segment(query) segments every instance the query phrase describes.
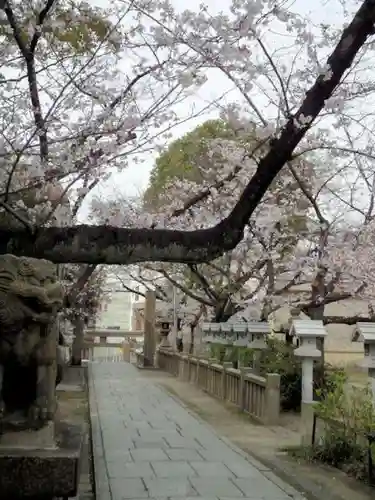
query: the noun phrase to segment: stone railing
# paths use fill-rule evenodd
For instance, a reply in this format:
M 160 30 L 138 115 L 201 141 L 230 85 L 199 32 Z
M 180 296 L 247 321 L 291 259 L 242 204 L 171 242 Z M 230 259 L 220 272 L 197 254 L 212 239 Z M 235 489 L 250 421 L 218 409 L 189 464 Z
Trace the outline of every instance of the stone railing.
M 280 374 L 269 374 L 265 377 L 258 376 L 251 372 L 251 368 L 233 369 L 231 363 L 217 364 L 214 359 L 209 360 L 201 359 L 164 350 L 160 350 L 159 357 L 159 368 L 187 382 L 193 383 L 206 392 L 219 399 L 231 403 L 261 423 L 269 425 L 275 425 L 279 423 L 280 411 Z

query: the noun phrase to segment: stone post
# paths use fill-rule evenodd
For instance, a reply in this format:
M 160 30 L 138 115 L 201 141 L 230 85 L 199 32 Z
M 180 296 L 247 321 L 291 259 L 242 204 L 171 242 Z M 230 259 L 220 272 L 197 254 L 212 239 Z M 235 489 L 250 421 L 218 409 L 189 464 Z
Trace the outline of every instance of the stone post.
M 227 369 L 232 367 L 232 363 L 230 362 L 223 362 L 222 376 L 221 385 L 221 392 L 223 400 L 226 400 L 226 373 Z
M 180 331 L 180 335 L 182 336 L 183 348 L 183 353 L 187 355 L 191 354 L 190 353 L 191 347 L 190 349 L 191 343 L 191 333 L 190 326 L 186 325 L 183 325 Z
M 214 364 L 218 363 L 218 360 L 214 357 L 208 359 L 208 365 L 207 384 L 207 390 L 211 395 L 213 391 L 213 371 L 211 367 L 212 364 Z
M 198 356 L 197 358 L 197 362 L 196 377 L 195 382 L 198 387 L 199 385 L 200 374 L 201 366 L 201 360 Z
M 126 362 L 130 363 L 130 344 L 128 340 L 126 338 L 123 343 L 123 348 L 122 346 L 123 354 L 123 360 Z
M 265 408 L 266 406 L 265 415 L 265 422 L 263 422 L 267 425 L 276 425 L 279 423 L 280 415 L 280 374 L 267 374 L 266 379 Z
M 156 297 L 154 291 L 146 291 L 145 309 L 144 318 L 144 366 L 154 366 L 154 359 L 156 344 L 155 321 Z
M 184 365 L 184 361 L 183 356 L 180 355 L 178 359 L 179 359 L 179 363 L 178 378 L 182 380 L 184 379 L 183 372 Z
M 191 360 L 191 356 L 187 354 L 185 356 L 186 363 L 185 361 L 186 373 L 186 381 L 190 383 L 190 382 L 194 383 L 195 382 L 191 377 L 192 370 L 191 365 L 192 365 Z
M 252 368 L 248 367 L 244 367 L 240 369 L 240 377 L 239 398 L 239 406 L 242 412 L 243 410 L 244 412 L 245 402 L 245 376 L 246 374 L 251 372 Z

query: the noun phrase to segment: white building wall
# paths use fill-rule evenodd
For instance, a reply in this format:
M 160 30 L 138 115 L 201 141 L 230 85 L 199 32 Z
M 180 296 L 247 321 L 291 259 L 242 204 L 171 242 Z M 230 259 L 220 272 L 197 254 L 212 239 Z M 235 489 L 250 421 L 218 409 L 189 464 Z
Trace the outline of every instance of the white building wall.
M 123 290 L 115 289 L 110 292 L 110 295 L 102 305 L 101 310 L 97 317 L 96 325 L 98 329 L 114 329 L 127 330 L 131 329 L 132 299 L 132 294 Z
M 115 286 L 110 292 L 101 305 L 101 309 L 97 316 L 96 325 L 96 329 L 121 330 L 131 330 L 132 306 L 132 294 Z M 121 348 L 115 347 L 94 347 L 94 360 L 111 360 L 121 355 Z M 116 337 L 107 337 L 107 343 L 118 343 L 125 339 L 123 339 Z

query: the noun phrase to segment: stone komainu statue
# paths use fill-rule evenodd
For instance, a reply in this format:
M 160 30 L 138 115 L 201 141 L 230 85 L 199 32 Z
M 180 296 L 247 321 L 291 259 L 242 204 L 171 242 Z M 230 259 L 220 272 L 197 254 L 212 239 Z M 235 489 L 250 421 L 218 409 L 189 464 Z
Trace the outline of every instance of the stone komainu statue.
M 7 425 L 17 428 L 38 428 L 53 418 L 56 409 L 55 390 L 57 366 L 59 335 L 57 323 L 57 313 L 62 308 L 64 300 L 64 290 L 57 277 L 56 266 L 48 261 L 7 255 L 0 255 L 0 422 L 3 427 Z

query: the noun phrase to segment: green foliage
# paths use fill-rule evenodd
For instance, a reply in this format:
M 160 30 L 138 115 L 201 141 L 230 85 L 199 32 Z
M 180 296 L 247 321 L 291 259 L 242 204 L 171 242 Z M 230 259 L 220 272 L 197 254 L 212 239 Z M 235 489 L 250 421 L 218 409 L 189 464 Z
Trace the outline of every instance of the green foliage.
M 247 348 L 234 346 L 230 345 L 216 344 L 210 344 L 210 357 L 216 358 L 221 365 L 224 362 L 231 362 L 236 369 L 239 362 L 243 366 L 251 366 L 252 361 L 253 357 L 253 350 Z
M 213 358 L 217 359 L 220 364 L 221 364 L 225 361 L 226 350 L 227 352 L 228 347 L 224 345 L 220 344 L 210 344 L 209 348 L 210 352 L 210 357 Z
M 106 47 L 116 53 L 120 49 L 119 36 L 111 22 L 103 16 L 100 11 L 91 8 L 87 3 L 85 6 L 80 5 L 78 19 L 71 21 L 72 15 L 72 7 L 65 9 L 60 9 L 55 19 L 60 23 L 63 28 L 52 28 L 51 31 L 54 39 L 67 44 L 78 54 L 82 54 L 94 50 L 98 43 L 106 42 Z M 107 35 L 112 32 L 112 36 Z
M 367 435 L 375 433 L 375 406 L 370 386 L 363 388 L 348 386 L 347 379 L 341 372 L 330 375 L 327 385 L 331 390 L 320 393 L 321 399 L 316 405 L 316 412 L 318 416 L 324 423 L 324 430 L 319 443 L 311 451 L 312 458 L 343 469 L 359 478 L 366 478 L 368 473 L 368 457 L 369 449 Z M 372 453 L 375 461 L 375 451 L 373 446 Z
M 264 376 L 268 373 L 276 373 L 280 374 L 280 402 L 282 410 L 287 411 L 298 411 L 301 403 L 301 382 L 302 378 L 301 369 L 301 363 L 299 359 L 294 356 L 294 346 L 274 338 L 267 338 L 268 349 L 261 352 L 260 367 L 260 374 Z
M 180 138 L 172 142 L 166 150 L 158 157 L 150 175 L 149 186 L 144 195 L 144 201 L 147 206 L 157 206 L 159 195 L 168 182 L 173 179 L 184 179 L 199 182 L 200 175 L 198 166 L 201 160 L 208 162 L 207 156 L 208 150 L 208 141 L 214 139 L 229 139 L 235 137 L 235 133 L 232 127 L 227 123 L 222 120 L 209 120 L 194 129 Z
M 106 10 L 92 7 L 86 2 L 80 2 L 75 0 L 71 0 L 66 2 L 62 2 L 56 5 L 50 12 L 43 24 L 43 36 L 47 37 L 49 42 L 62 49 L 72 51 L 76 55 L 82 55 L 94 50 L 101 43 L 105 44 L 106 49 L 117 53 L 121 47 L 121 35 L 119 31 L 106 16 Z M 26 45 L 30 40 L 29 27 L 35 25 L 36 13 L 32 15 L 29 11 L 26 16 L 19 16 L 18 22 L 20 37 Z M 4 22 L 0 24 L 0 36 L 11 43 L 14 43 L 14 35 L 8 23 Z

